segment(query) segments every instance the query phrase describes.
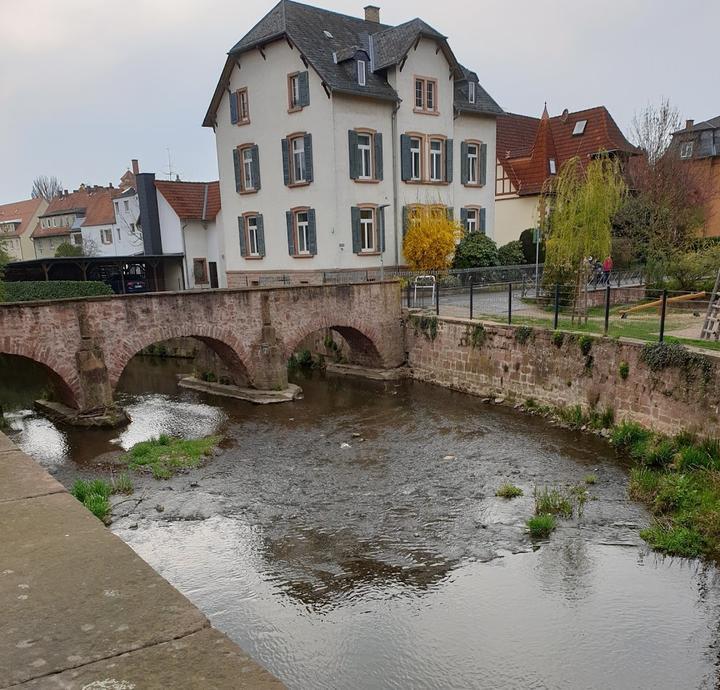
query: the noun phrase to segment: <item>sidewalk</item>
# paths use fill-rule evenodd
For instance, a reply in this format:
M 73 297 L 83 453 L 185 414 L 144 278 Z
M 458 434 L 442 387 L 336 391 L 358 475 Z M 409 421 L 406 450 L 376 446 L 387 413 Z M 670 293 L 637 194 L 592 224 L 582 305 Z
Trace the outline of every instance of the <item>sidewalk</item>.
M 80 690 L 85 687 L 124 690 L 155 688 L 223 688 L 280 688 L 285 687 L 218 630 L 213 629 L 205 616 L 77 501 L 59 483 L 0 433 L 0 640 L 0 688 Z

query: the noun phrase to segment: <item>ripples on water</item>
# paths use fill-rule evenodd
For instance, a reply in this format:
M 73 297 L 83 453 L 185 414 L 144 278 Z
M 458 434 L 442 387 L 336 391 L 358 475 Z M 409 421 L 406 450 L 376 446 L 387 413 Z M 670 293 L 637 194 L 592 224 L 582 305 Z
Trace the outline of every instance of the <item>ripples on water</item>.
M 16 415 L 17 440 L 67 484 L 79 473 L 93 473 L 96 456 L 163 432 L 187 437 L 222 432 L 222 453 L 203 468 L 165 483 L 138 477 L 135 495 L 145 497 L 138 507 L 118 512 L 113 529 L 252 655 L 294 688 L 715 688 L 720 601 L 714 568 L 656 557 L 642 547 L 636 532 L 648 517 L 642 507 L 626 500 L 626 473 L 605 444 L 586 436 L 547 427 L 546 421 L 483 405 L 476 399 L 425 385 L 365 382 L 334 378 L 301 381 L 306 399 L 277 406 L 253 406 L 176 390 L 176 363 L 155 366 L 137 359 L 124 381 L 123 400 L 134 421 L 123 433 L 60 431 L 37 416 Z M 524 531 L 524 521 L 532 512 L 534 485 L 578 484 L 589 471 L 599 476 L 582 520 L 565 522 L 549 541 L 533 546 Z M 509 480 L 521 486 L 527 495 L 510 502 L 493 497 L 498 485 Z

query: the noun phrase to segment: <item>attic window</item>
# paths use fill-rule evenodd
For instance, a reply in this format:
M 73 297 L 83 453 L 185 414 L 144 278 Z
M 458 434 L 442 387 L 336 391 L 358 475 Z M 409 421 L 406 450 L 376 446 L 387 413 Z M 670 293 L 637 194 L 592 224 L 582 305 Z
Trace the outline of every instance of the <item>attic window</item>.
M 549 171 L 551 175 L 555 175 L 556 173 L 556 162 L 554 158 L 550 158 L 552 159 L 549 159 Z
M 363 60 L 358 60 L 357 65 L 357 71 L 358 83 L 361 87 L 366 85 L 366 62 Z
M 688 159 L 692 157 L 693 153 L 693 141 L 686 141 L 682 142 L 680 150 L 680 157 L 683 159 Z
M 476 86 L 475 82 L 469 82 L 469 102 L 473 105 L 476 101 Z
M 323 32 L 326 38 L 330 39 L 334 38 L 333 37 L 332 33 L 326 30 L 323 31 Z
M 587 124 L 587 120 L 578 120 L 575 124 L 572 134 L 573 136 L 582 135 L 584 132 Z

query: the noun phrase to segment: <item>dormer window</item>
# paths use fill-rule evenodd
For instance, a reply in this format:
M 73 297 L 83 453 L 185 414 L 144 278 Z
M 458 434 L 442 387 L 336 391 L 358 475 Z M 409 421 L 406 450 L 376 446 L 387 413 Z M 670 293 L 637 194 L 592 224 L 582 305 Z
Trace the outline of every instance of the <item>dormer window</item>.
M 680 150 L 680 157 L 683 159 L 688 159 L 692 157 L 693 153 L 693 141 L 685 141 L 687 142 L 682 142 Z
M 574 128 L 572 132 L 573 136 L 578 136 L 583 134 L 585 130 L 587 124 L 587 120 L 580 120 L 575 123 Z
M 551 175 L 555 175 L 556 173 L 556 162 L 554 158 L 550 158 L 552 159 L 549 159 L 549 171 Z
M 476 101 L 476 86 L 475 82 L 469 82 L 469 102 L 473 105 Z
M 366 62 L 363 60 L 358 60 L 357 65 L 357 73 L 358 83 L 361 87 L 366 85 Z

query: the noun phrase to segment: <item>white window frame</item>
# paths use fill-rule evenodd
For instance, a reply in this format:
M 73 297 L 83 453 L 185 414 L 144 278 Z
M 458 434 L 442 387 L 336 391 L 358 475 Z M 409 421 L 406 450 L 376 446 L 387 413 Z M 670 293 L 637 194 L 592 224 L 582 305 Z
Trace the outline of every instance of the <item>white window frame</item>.
M 425 80 L 416 77 L 415 82 L 415 108 L 420 110 L 424 109 L 425 99 Z M 418 95 L 421 101 L 418 104 Z
M 465 209 L 466 215 L 466 227 L 468 233 L 479 232 L 479 213 L 477 208 L 469 208 L 471 207 Z
M 556 162 L 557 161 L 553 158 L 549 158 L 549 170 L 551 175 L 555 175 L 557 171 Z
M 479 145 L 473 142 L 467 143 L 467 168 L 468 172 L 467 179 L 467 184 L 478 184 L 479 158 Z M 474 149 L 474 153 L 470 152 Z
M 260 256 L 258 245 L 258 238 L 257 215 L 251 215 L 246 217 L 247 233 L 247 243 L 248 255 L 255 257 Z
M 411 181 L 420 181 L 422 178 L 422 138 L 411 136 L 410 139 L 411 172 Z M 417 147 L 414 146 L 414 142 L 417 142 Z M 415 164 L 417 161 L 417 167 Z
M 444 142 L 440 139 L 429 139 L 429 164 L 430 182 L 441 182 L 444 180 L 443 169 L 443 148 Z M 436 163 L 437 165 L 437 177 L 435 173 Z M 434 145 L 439 146 L 435 149 Z
M 241 148 L 242 160 L 242 171 L 243 191 L 254 191 L 253 166 L 253 159 L 252 150 L 250 147 Z
M 359 132 L 357 135 L 357 143 L 360 160 L 360 168 L 359 179 L 368 180 L 373 179 L 373 135 L 366 132 Z M 363 143 L 364 139 L 367 143 Z
M 305 157 L 305 140 L 303 135 L 290 139 L 291 157 L 291 175 L 293 183 L 302 183 L 307 182 L 307 173 Z
M 376 217 L 374 208 L 364 208 L 360 207 L 360 247 L 361 253 L 372 253 L 376 252 Z
M 245 88 L 237 91 L 238 119 L 238 123 L 245 123 L 249 122 L 249 105 L 247 89 Z
M 307 210 L 295 212 L 296 251 L 298 255 L 310 255 L 309 242 L 309 214 Z M 304 216 L 304 220 L 301 220 L 301 216 Z M 304 249 L 300 247 L 304 245 Z
M 427 111 L 434 112 L 436 109 L 437 95 L 437 83 L 433 80 L 427 79 L 425 87 L 426 91 L 425 102 L 425 108 Z
M 366 86 L 366 62 L 363 60 L 358 60 L 357 65 L 357 70 L 358 84 L 361 86 Z
M 694 142 L 692 141 L 686 141 L 681 143 L 680 154 L 680 159 L 687 159 L 692 158 L 694 146 Z
M 574 136 L 579 136 L 583 134 L 585 130 L 588 120 L 584 119 L 576 121 L 572 134 Z
M 300 103 L 299 78 L 299 73 L 295 73 L 289 77 L 290 85 L 290 109 L 297 109 L 301 108 Z
M 474 104 L 476 101 L 476 86 L 475 82 L 471 81 L 469 83 L 469 103 Z
M 108 245 L 113 243 L 113 237 L 111 228 L 103 228 L 101 231 L 101 240 L 102 244 Z

